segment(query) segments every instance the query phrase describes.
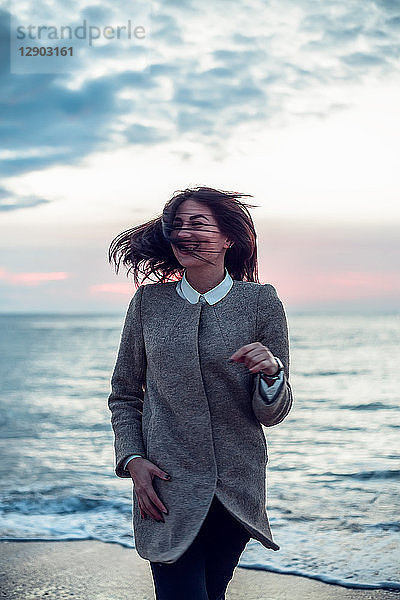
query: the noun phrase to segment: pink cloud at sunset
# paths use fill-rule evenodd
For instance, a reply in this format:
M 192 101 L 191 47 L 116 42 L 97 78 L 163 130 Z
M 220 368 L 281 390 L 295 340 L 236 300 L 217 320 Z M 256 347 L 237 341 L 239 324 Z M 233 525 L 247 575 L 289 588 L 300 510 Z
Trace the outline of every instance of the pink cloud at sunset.
M 349 306 L 397 307 L 400 301 L 400 260 L 397 228 L 395 226 L 377 227 L 358 226 L 349 224 L 340 226 L 327 223 L 312 224 L 264 222 L 259 229 L 259 273 L 261 282 L 275 285 L 279 295 L 290 308 Z
M 330 271 L 322 272 L 307 270 L 297 273 L 282 273 L 279 279 L 279 287 L 278 294 L 292 305 L 300 302 L 335 301 L 348 301 L 378 298 L 398 298 L 400 294 L 400 275 L 396 272 L 375 273 L 364 271 Z
M 36 272 L 14 273 L 10 272 L 5 269 L 0 268 L 0 279 L 12 285 L 27 286 L 36 286 L 49 281 L 58 281 L 67 279 L 70 275 L 65 272 Z
M 134 294 L 135 289 L 133 283 L 103 283 L 89 286 L 89 292 L 94 295 L 100 294 L 113 294 L 131 296 Z

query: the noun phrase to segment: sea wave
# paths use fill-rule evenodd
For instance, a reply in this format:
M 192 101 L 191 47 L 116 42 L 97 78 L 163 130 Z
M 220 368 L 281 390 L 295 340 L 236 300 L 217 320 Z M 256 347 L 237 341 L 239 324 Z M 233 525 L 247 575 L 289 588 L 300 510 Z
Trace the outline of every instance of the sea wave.
M 16 492 L 0 500 L 0 514 L 15 513 L 30 515 L 64 515 L 76 513 L 100 512 L 105 511 L 117 511 L 123 514 L 130 514 L 131 510 L 131 502 L 122 498 L 110 498 L 79 495 L 72 495 L 62 497 L 50 498 L 46 495 L 34 492 L 26 492 L 20 493 Z
M 356 410 L 364 410 L 368 411 L 379 410 L 389 410 L 398 408 L 398 406 L 389 404 L 385 404 L 381 402 L 370 402 L 370 403 L 351 405 L 341 405 L 340 407 L 341 409 Z
M 400 479 L 400 470 L 392 470 L 388 469 L 386 470 L 382 470 L 362 471 L 350 473 L 344 473 L 326 472 L 321 474 L 321 477 L 329 477 L 341 479 L 344 478 L 349 478 L 359 480 L 369 480 L 373 479 L 386 480 L 396 480 Z
M 239 566 L 243 568 L 258 570 L 262 570 L 284 574 L 289 574 L 301 576 L 331 584 L 339 585 L 342 587 L 357 589 L 371 589 L 400 590 L 400 582 L 390 581 L 382 581 L 375 583 L 369 583 L 358 581 L 354 581 L 350 582 L 338 577 L 332 577 L 324 574 L 314 573 L 297 568 L 275 568 L 271 567 L 267 568 L 263 565 L 244 563 L 241 558 Z

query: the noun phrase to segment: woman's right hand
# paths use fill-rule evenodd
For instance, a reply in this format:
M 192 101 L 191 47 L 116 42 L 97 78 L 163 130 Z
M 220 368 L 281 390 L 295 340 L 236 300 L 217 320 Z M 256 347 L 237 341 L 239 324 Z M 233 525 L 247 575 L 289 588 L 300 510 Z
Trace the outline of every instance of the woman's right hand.
M 154 476 L 157 476 L 164 480 L 171 480 L 170 476 L 159 468 L 152 462 L 142 457 L 138 457 L 129 461 L 127 468 L 131 476 L 134 483 L 134 488 L 138 502 L 142 518 L 145 518 L 146 514 L 156 520 L 165 522 L 161 512 L 168 514 L 167 509 L 158 497 L 153 487 L 152 482 Z

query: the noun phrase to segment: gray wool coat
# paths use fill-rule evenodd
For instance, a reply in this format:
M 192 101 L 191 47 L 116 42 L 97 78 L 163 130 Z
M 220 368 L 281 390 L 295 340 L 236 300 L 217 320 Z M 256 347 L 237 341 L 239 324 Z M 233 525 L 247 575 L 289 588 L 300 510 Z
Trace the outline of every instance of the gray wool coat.
M 142 519 L 135 492 L 132 486 L 132 516 L 136 550 L 141 557 L 153 562 L 172 564 L 188 549 L 201 527 L 215 494 L 226 508 L 249 532 L 251 536 L 273 551 L 280 548 L 273 540 L 266 510 L 266 470 L 268 459 L 267 445 L 262 425 L 269 427 L 280 423 L 288 414 L 294 402 L 289 378 L 289 346 L 287 320 L 284 307 L 273 285 L 234 280 L 232 287 L 225 297 L 213 305 L 199 303 L 191 304 L 176 293 L 176 282 L 147 284 L 139 287 L 129 303 L 121 336 L 119 349 L 111 380 L 111 393 L 108 400 L 114 437 L 115 459 L 115 472 L 118 477 L 129 477 L 129 473 L 123 469 L 123 462 L 130 454 L 141 454 L 171 476 L 169 481 L 153 477 L 153 487 L 169 512 L 164 515 L 165 522 L 156 521 L 149 516 Z M 284 378 L 279 396 L 271 405 L 266 404 L 259 392 L 259 374 L 251 374 L 243 363 L 228 363 L 228 358 L 240 347 L 258 340 L 281 360 L 284 366 Z

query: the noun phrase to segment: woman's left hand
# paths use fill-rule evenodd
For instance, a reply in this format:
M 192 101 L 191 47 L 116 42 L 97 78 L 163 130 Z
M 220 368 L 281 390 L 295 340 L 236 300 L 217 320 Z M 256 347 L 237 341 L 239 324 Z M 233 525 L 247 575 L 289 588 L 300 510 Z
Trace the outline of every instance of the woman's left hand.
M 266 375 L 273 375 L 277 371 L 279 366 L 270 350 L 259 342 L 255 342 L 243 346 L 234 353 L 229 359 L 230 362 L 244 363 L 251 373 L 256 373 L 261 371 Z

